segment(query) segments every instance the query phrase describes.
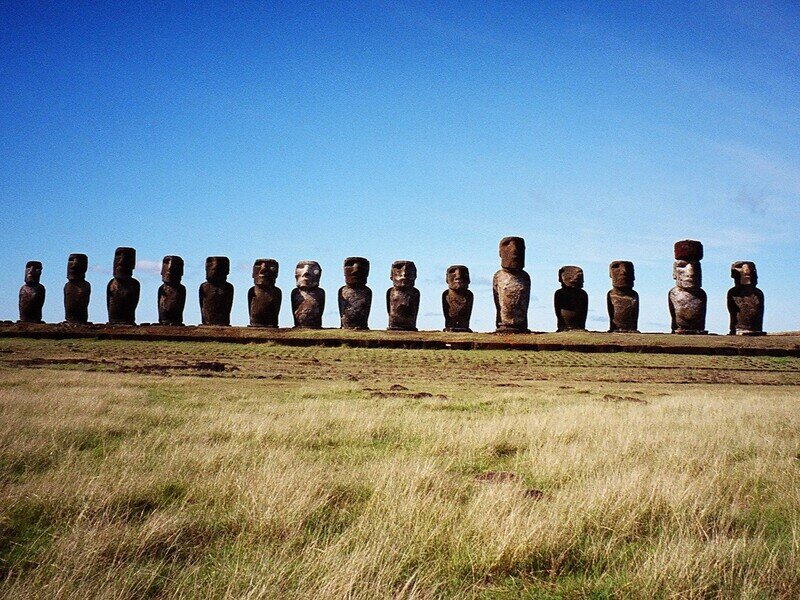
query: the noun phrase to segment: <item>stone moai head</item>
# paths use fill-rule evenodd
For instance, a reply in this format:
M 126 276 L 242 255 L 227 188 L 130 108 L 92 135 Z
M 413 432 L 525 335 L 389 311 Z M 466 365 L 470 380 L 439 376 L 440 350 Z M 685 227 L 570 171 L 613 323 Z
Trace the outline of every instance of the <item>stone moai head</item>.
M 626 289 L 634 287 L 635 275 L 634 267 L 633 263 L 629 261 L 616 260 L 610 263 L 609 272 L 612 282 L 612 287 L 619 289 Z
M 584 285 L 584 276 L 582 268 L 575 266 L 564 266 L 560 268 L 558 273 L 559 281 L 563 287 L 568 288 L 581 289 Z
M 252 274 L 254 285 L 261 287 L 272 287 L 275 285 L 279 271 L 279 265 L 277 261 L 273 259 L 260 258 L 255 260 L 253 265 Z
M 132 278 L 136 263 L 136 251 L 134 248 L 126 247 L 118 247 L 115 252 L 114 260 L 113 273 L 114 278 L 124 280 Z
M 184 272 L 184 261 L 180 256 L 168 255 L 163 258 L 161 272 L 162 282 L 166 284 L 178 284 L 181 282 Z
M 755 286 L 758 282 L 758 277 L 755 263 L 751 261 L 735 261 L 731 267 L 731 276 L 734 280 L 735 286 Z
M 400 260 L 393 262 L 391 269 L 391 273 L 390 277 L 393 283 L 393 286 L 397 288 L 410 288 L 414 287 L 417 276 L 417 270 L 413 261 Z
M 88 257 L 86 254 L 74 253 L 69 255 L 67 267 L 67 279 L 71 281 L 81 281 L 85 279 L 86 274 L 88 267 Z
M 502 269 L 520 270 L 524 269 L 525 263 L 525 242 L 523 238 L 519 237 L 505 237 L 500 241 L 499 248 L 499 253 L 501 260 L 501 265 Z
M 446 277 L 448 288 L 455 291 L 460 291 L 468 289 L 470 281 L 469 269 L 463 265 L 453 265 L 447 268 Z
M 205 263 L 206 279 L 209 283 L 219 284 L 225 282 L 230 272 L 230 261 L 228 257 L 222 256 L 211 256 L 207 258 Z
M 307 290 L 315 289 L 319 287 L 320 283 L 322 269 L 318 262 L 314 261 L 305 260 L 297 263 L 295 270 L 296 285 L 298 289 Z
M 42 263 L 38 261 L 27 261 L 25 269 L 24 281 L 26 285 L 35 285 L 39 284 L 42 270 Z
M 683 289 L 700 289 L 702 286 L 702 272 L 700 262 L 703 257 L 703 246 L 701 242 L 693 240 L 683 240 L 675 243 L 674 248 L 674 252 L 675 260 L 673 268 L 673 278 L 675 279 L 677 287 Z
M 366 286 L 370 268 L 369 260 L 362 257 L 349 257 L 344 260 L 343 268 L 344 272 L 345 284 L 350 287 L 361 287 Z

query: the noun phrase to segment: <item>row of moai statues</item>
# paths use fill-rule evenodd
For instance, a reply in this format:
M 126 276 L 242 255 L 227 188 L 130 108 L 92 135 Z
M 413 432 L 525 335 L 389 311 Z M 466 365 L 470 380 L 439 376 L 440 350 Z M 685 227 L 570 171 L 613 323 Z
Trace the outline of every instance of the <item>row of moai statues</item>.
M 679 334 L 705 334 L 707 296 L 702 287 L 701 261 L 703 257 L 703 244 L 692 239 L 675 243 L 673 273 L 676 284 L 668 296 L 672 332 Z M 501 333 L 529 333 L 527 318 L 531 286 L 530 276 L 525 270 L 525 241 L 519 237 L 505 237 L 500 242 L 501 269 L 493 277 L 493 293 L 496 310 L 496 332 Z M 758 288 L 755 264 L 749 261 L 737 261 L 730 267 L 734 285 L 727 293 L 731 335 L 763 335 L 764 295 Z M 113 277 L 107 286 L 106 295 L 109 325 L 134 325 L 140 294 L 140 283 L 132 277 L 137 257 L 134 248 L 120 247 L 115 252 Z M 364 257 L 349 257 L 343 262 L 345 285 L 338 290 L 338 303 L 342 329 L 367 329 L 373 294 L 367 284 L 371 263 Z M 389 330 L 415 331 L 421 294 L 415 286 L 417 271 L 413 261 L 395 261 L 391 268 L 392 287 L 385 292 Z M 207 257 L 206 262 L 206 281 L 198 288 L 202 325 L 229 326 L 235 288 L 226 280 L 231 270 L 228 257 Z M 606 296 L 611 332 L 638 332 L 639 297 L 634 288 L 634 266 L 632 262 L 616 260 L 608 267 L 613 287 Z M 251 327 L 276 327 L 283 294 L 276 284 L 279 266 L 274 259 L 256 259 L 252 270 L 253 283 L 247 297 Z M 316 261 L 300 261 L 295 268 L 296 288 L 292 290 L 291 303 L 295 328 L 321 328 L 326 292 L 320 287 L 321 267 Z M 583 270 L 576 266 L 564 266 L 557 272 L 561 288 L 554 293 L 554 304 L 558 331 L 585 330 L 588 311 L 588 296 L 585 290 Z M 469 289 L 470 277 L 468 267 L 454 264 L 446 270 L 447 289 L 442 293 L 442 307 L 446 331 L 469 332 L 474 296 Z M 162 263 L 162 284 L 157 293 L 159 325 L 182 326 L 187 288 L 181 283 L 185 263 L 180 256 L 165 256 Z M 71 254 L 68 261 L 67 282 L 64 288 L 65 324 L 87 324 L 91 287 L 85 278 L 89 260 L 85 254 Z M 40 283 L 42 263 L 31 261 L 26 264 L 25 280 L 19 295 L 20 321 L 41 323 L 46 290 Z

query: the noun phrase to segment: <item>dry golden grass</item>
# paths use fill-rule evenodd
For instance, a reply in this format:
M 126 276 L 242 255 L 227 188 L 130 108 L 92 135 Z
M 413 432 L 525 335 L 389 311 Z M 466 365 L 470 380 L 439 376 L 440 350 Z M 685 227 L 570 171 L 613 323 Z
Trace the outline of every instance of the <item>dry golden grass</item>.
M 800 598 L 800 399 L 795 386 L 762 386 L 594 382 L 519 377 L 519 373 L 536 373 L 511 352 L 454 356 L 444 351 L 304 350 L 227 348 L 225 352 L 243 352 L 237 377 L 166 376 L 83 370 L 81 364 L 39 368 L 0 367 L 0 593 L 10 598 L 210 598 L 560 597 L 702 598 L 715 597 Z M 314 376 L 259 379 L 246 377 L 248 362 L 271 352 L 315 365 Z M 147 361 L 147 345 L 81 341 L 79 352 Z M 64 343 L 5 342 L 12 355 L 62 355 Z M 178 349 L 205 358 L 217 354 L 217 345 L 153 346 L 154 354 Z M 494 369 L 480 377 L 469 371 L 489 363 Z M 775 368 L 797 370 L 797 363 L 780 361 Z M 618 354 L 619 366 L 639 360 Z M 723 369 L 735 369 L 737 359 L 727 359 Z M 620 380 L 631 374 L 623 367 L 616 367 Z M 512 379 L 517 387 L 497 387 Z

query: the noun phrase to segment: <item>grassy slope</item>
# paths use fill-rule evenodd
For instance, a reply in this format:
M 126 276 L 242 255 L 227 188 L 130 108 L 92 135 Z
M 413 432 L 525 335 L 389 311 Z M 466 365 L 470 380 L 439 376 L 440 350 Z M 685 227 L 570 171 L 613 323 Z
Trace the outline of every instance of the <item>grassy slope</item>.
M 397 596 L 562 597 L 755 596 L 800 597 L 800 407 L 797 359 L 370 350 L 191 344 L 1 340 L 0 359 L 0 592 L 10 597 L 380 597 Z M 224 370 L 211 372 L 196 364 L 214 359 Z M 733 385 L 761 381 L 774 385 Z

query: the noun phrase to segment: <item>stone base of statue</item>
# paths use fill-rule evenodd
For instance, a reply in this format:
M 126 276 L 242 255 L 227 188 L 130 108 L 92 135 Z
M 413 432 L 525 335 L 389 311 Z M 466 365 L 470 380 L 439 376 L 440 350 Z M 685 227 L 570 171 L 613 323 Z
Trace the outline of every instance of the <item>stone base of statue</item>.
M 525 329 L 508 326 L 500 326 L 496 328 L 494 333 L 499 334 L 525 334 L 530 333 L 530 330 L 526 328 Z
M 610 329 L 609 328 L 608 333 L 623 333 L 636 334 L 641 333 L 640 330 L 636 329 Z
M 709 331 L 705 330 L 697 330 L 677 328 L 671 333 L 679 335 L 707 335 Z
M 744 336 L 765 336 L 768 334 L 764 331 L 756 331 L 737 329 L 734 333 L 729 335 Z
M 470 328 L 450 327 L 446 327 L 442 330 L 445 332 L 464 333 L 472 333 L 472 329 Z
M 277 329 L 278 327 L 277 325 L 265 324 L 252 324 L 252 323 L 247 325 L 247 327 L 251 328 L 262 329 Z
M 390 331 L 404 331 L 417 332 L 419 328 L 413 327 L 394 326 L 390 326 L 385 330 Z

